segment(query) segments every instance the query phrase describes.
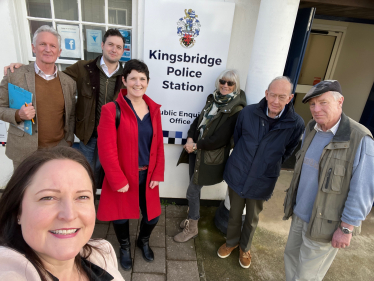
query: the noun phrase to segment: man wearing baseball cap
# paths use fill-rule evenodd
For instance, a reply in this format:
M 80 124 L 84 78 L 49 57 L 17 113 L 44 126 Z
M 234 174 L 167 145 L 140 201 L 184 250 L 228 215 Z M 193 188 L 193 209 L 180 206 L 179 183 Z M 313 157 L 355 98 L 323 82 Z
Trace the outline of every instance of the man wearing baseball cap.
M 374 143 L 372 134 L 367 128 L 351 119 L 342 112 L 342 107 L 344 99 L 339 81 L 333 80 L 325 80 L 314 86 L 305 96 L 301 102 L 309 104 L 313 118 L 306 127 L 301 148 L 296 154 L 296 162 L 293 179 L 287 192 L 284 204 L 285 220 L 292 216 L 291 227 L 284 255 L 285 268 L 287 281 L 296 280 L 322 280 L 333 261 L 339 249 L 348 247 L 352 236 L 360 233 L 361 223 L 370 212 L 374 197 Z

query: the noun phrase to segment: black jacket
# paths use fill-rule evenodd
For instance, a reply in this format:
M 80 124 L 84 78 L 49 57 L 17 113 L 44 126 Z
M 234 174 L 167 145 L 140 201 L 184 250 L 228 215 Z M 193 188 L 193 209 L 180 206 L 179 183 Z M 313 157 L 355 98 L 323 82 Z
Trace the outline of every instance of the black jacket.
M 273 128 L 269 131 L 269 127 L 268 118 L 265 113 L 267 102 L 265 98 L 257 104 L 246 106 L 240 113 L 235 128 L 234 137 L 235 147 L 226 164 L 223 178 L 233 190 L 243 198 L 248 198 L 262 200 L 268 200 L 272 194 L 281 168 L 281 164 L 290 156 L 297 145 L 304 130 L 304 121 L 294 110 L 292 103 L 288 104 L 287 111 L 283 112 L 284 116 L 275 124 Z
M 231 145 L 230 141 L 234 131 L 236 121 L 240 111 L 246 104 L 246 99 L 244 91 L 241 91 L 240 94 L 227 105 L 220 109 L 207 126 L 201 139 L 197 140 L 200 133 L 198 127 L 201 122 L 206 109 L 208 108 L 213 101 L 213 96 L 212 94 L 208 96 L 206 104 L 200 114 L 191 125 L 188 134 L 197 145 L 198 148 L 195 160 L 192 164 L 188 162 L 190 159 L 188 153 L 183 149 L 177 165 L 180 163 L 189 163 L 190 169 L 190 178 L 192 175 L 192 170 L 194 175 L 193 182 L 194 184 L 203 185 L 212 185 L 223 181 L 223 172 L 231 149 Z

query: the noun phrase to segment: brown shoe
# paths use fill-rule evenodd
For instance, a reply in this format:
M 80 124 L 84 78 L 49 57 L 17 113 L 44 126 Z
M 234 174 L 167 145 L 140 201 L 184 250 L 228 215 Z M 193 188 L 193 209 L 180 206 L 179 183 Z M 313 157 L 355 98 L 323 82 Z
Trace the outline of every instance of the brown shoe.
M 227 247 L 226 243 L 224 244 L 218 249 L 217 254 L 220 258 L 225 258 L 229 256 L 234 249 L 238 247 L 238 245 L 237 245 L 233 247 Z
M 239 262 L 241 266 L 241 267 L 245 268 L 249 268 L 251 263 L 251 255 L 249 249 L 247 252 L 243 252 L 241 248 L 240 247 L 240 251 Z
M 189 240 L 194 238 L 197 237 L 198 233 L 198 220 L 189 219 L 185 221 L 185 226 L 183 230 L 183 231 L 174 236 L 174 241 L 179 243 L 186 242 Z

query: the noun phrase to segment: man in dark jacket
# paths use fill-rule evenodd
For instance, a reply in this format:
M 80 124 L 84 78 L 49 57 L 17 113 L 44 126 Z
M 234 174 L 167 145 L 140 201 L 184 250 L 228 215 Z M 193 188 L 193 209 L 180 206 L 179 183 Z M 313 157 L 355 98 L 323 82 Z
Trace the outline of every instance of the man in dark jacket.
M 125 40 L 118 29 L 108 29 L 103 37 L 103 41 L 101 44 L 103 55 L 91 60 L 81 60 L 74 64 L 66 68 L 64 72 L 77 82 L 78 99 L 76 105 L 76 111 L 75 134 L 80 140 L 79 149 L 85 156 L 90 163 L 95 173 L 100 168 L 100 164 L 95 154 L 95 150 L 97 141 L 97 128 L 100 118 L 102 105 L 103 105 L 116 99 L 122 86 L 122 66 L 119 62 L 123 54 L 124 50 Z
M 291 101 L 293 97 L 292 90 L 292 84 L 287 76 L 274 78 L 265 92 L 265 97 L 257 104 L 246 106 L 240 113 L 235 127 L 234 138 L 235 147 L 225 166 L 224 179 L 229 186 L 230 210 L 226 243 L 221 246 L 217 253 L 220 258 L 227 258 L 235 248 L 240 245 L 239 263 L 244 268 L 249 268 L 251 261 L 250 249 L 252 240 L 259 218 L 259 214 L 263 208 L 263 203 L 271 197 L 281 169 L 281 164 L 288 158 L 299 143 L 301 135 L 304 130 L 304 120 L 295 112 Z M 241 231 L 243 207 L 246 206 L 246 220 Z

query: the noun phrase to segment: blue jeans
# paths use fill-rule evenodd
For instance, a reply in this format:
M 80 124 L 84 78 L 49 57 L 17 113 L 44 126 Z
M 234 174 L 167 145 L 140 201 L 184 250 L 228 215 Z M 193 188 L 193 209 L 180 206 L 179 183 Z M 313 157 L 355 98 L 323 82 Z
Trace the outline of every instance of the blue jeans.
M 139 171 L 139 204 L 141 212 L 143 217 L 142 219 L 143 223 L 150 225 L 153 225 L 157 223 L 159 219 L 159 216 L 151 220 L 148 220 L 146 204 L 146 195 L 145 197 L 146 192 L 146 188 L 150 187 L 146 187 L 146 183 L 147 175 L 148 170 L 141 170 L 143 171 Z M 121 220 L 117 220 L 113 221 L 113 224 L 122 224 L 126 223 L 129 219 L 123 219 Z
M 98 155 L 96 158 L 96 164 L 95 161 L 95 150 L 97 143 L 97 138 L 92 136 L 86 145 L 81 141 L 79 144 L 79 146 L 78 150 L 82 152 L 82 153 L 86 158 L 90 165 L 94 173 L 94 175 L 97 175 L 101 166 Z

